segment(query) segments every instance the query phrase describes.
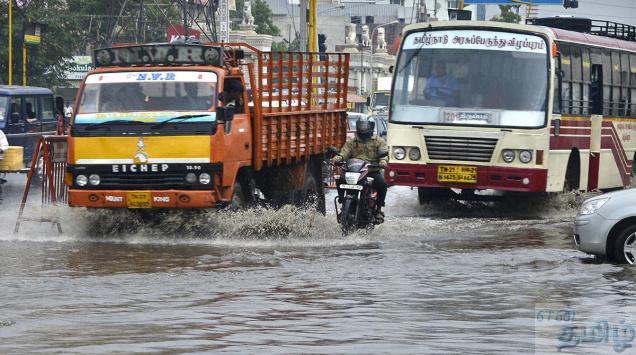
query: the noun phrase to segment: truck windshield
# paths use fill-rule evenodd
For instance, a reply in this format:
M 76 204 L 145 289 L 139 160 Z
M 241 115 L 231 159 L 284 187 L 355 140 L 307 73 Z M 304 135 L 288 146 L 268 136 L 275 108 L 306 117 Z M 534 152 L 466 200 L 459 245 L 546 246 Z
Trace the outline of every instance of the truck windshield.
M 214 120 L 214 115 L 211 111 L 215 110 L 217 99 L 217 77 L 215 73 L 209 72 L 181 71 L 159 71 L 157 72 L 133 72 L 99 73 L 89 75 L 86 79 L 79 105 L 78 113 L 75 118 L 75 123 L 86 123 L 93 124 L 115 119 L 120 120 L 130 119 L 136 121 L 156 123 L 177 116 L 187 114 L 210 113 L 189 121 L 209 121 Z
M 374 107 L 388 107 L 389 103 L 389 94 L 385 92 L 377 92 L 375 93 L 374 94 Z
M 420 124 L 475 125 L 518 127 L 540 127 L 545 125 L 548 90 L 548 54 L 546 41 L 537 36 L 514 33 L 467 30 L 433 31 L 411 33 L 405 39 L 396 72 L 391 121 Z
M 9 107 L 9 101 L 8 97 L 4 96 L 0 96 L 0 122 L 5 121 Z

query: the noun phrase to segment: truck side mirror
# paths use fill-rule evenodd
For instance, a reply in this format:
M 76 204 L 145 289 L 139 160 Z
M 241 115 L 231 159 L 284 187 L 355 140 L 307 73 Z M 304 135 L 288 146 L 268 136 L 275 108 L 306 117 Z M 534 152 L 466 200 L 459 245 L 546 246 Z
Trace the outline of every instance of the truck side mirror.
M 234 107 L 220 106 L 222 107 L 217 107 L 216 112 L 216 116 L 218 121 L 221 122 L 230 122 L 232 121 L 234 117 L 235 109 Z

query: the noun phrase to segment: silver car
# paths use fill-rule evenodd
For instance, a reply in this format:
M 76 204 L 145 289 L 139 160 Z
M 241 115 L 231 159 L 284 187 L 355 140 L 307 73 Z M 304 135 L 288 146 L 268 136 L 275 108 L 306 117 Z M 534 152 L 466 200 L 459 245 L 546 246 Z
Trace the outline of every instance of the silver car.
M 636 263 L 636 189 L 628 189 L 605 194 L 586 200 L 583 204 L 575 220 L 575 234 L 574 238 L 577 249 L 587 253 L 604 257 L 611 261 L 632 264 Z

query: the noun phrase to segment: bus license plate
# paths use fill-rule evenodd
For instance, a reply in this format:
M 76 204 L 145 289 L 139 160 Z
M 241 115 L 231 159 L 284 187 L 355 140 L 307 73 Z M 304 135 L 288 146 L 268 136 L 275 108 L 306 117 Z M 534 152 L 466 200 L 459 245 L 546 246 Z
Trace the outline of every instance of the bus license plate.
M 477 166 L 459 166 L 439 165 L 438 168 L 437 179 L 438 177 L 438 182 L 446 182 L 469 183 L 477 183 Z
M 363 188 L 363 186 L 359 185 L 353 185 L 345 184 L 341 184 L 340 187 L 341 189 L 345 189 L 362 190 Z
M 151 201 L 151 194 L 148 192 L 127 192 L 126 196 L 127 204 L 128 208 L 152 208 Z

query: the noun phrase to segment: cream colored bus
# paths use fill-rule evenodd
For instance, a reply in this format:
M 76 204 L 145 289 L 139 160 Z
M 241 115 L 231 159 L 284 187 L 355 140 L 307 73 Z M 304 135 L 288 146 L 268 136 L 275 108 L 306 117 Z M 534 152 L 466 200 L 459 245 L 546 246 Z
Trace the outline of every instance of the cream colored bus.
M 432 198 L 450 197 L 451 188 L 461 190 L 463 196 L 474 196 L 474 192 L 487 189 L 521 192 L 550 192 L 620 188 L 630 184 L 636 144 L 636 27 L 574 18 L 535 19 L 533 25 L 466 21 L 417 24 L 406 27 L 395 67 L 388 130 L 388 142 L 391 152 L 386 178 L 389 184 L 417 187 L 421 204 Z

